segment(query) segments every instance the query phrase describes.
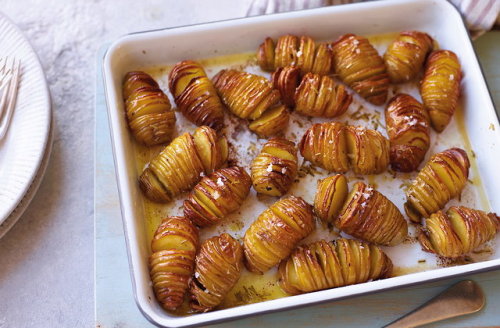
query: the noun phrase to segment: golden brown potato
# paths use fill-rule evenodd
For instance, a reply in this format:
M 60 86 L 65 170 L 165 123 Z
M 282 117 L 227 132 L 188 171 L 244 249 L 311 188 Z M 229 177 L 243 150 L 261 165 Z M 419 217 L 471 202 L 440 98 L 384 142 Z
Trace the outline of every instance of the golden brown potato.
M 212 225 L 221 221 L 224 217 L 240 208 L 241 205 L 248 195 L 251 185 L 251 181 L 250 177 L 244 169 L 235 165 L 234 167 L 219 169 L 210 175 L 205 177 L 193 188 L 188 197 L 184 202 L 184 215 L 198 226 L 203 227 Z
M 261 116 L 257 119 L 253 121 L 249 124 L 249 129 L 253 132 L 257 134 L 261 137 L 268 137 L 281 134 L 285 131 L 289 123 L 290 115 L 287 109 L 284 105 L 280 105 L 272 108 L 268 110 Z
M 188 132 L 176 138 L 167 146 L 154 158 L 150 162 L 144 170 L 139 179 L 140 188 L 148 199 L 157 202 L 167 202 L 182 193 L 189 190 L 201 179 L 203 175 L 207 175 L 219 168 L 226 162 L 228 155 L 228 145 L 225 137 L 218 137 L 215 131 L 208 127 L 205 126 L 197 128 L 192 137 Z
M 393 41 L 389 46 L 384 56 L 384 60 L 387 70 L 388 75 L 393 83 L 400 83 L 409 81 L 415 79 L 422 68 L 427 55 L 432 50 L 433 44 L 433 40 L 428 34 L 417 31 L 405 31 L 400 33 L 396 40 Z
M 365 175 L 382 173 L 386 170 L 390 160 L 389 151 L 390 153 L 390 143 L 384 136 L 377 131 L 358 126 L 347 125 L 345 129 L 346 137 L 347 149 L 350 165 L 353 171 L 357 174 Z
M 389 257 L 377 246 L 359 241 L 350 239 L 341 238 L 332 242 L 321 240 L 308 245 L 298 247 L 287 260 L 282 261 L 279 267 L 279 279 L 280 285 L 285 292 L 293 295 L 355 284 L 390 277 L 392 273 L 393 265 Z
M 430 145 L 430 120 L 427 112 L 423 106 L 416 99 L 409 95 L 405 94 L 398 94 L 390 100 L 385 112 L 386 127 L 390 142 L 390 160 L 392 168 L 397 171 L 406 172 L 410 172 L 416 170 L 424 158 Z
M 288 191 L 296 176 L 298 167 L 297 150 L 294 143 L 284 138 L 272 138 L 264 145 L 260 153 L 253 161 L 251 167 L 251 175 L 254 188 L 258 193 L 274 196 L 282 196 Z
M 168 98 L 162 91 L 154 79 L 146 73 L 139 71 L 134 71 L 126 74 L 124 81 L 123 90 L 128 124 L 132 133 L 137 141 L 147 146 L 161 144 L 170 141 L 175 127 L 176 118 Z
M 389 141 L 377 131 L 357 126 L 344 125 L 338 122 L 328 122 L 330 123 L 315 124 L 307 130 L 301 140 L 299 147 L 301 153 L 304 158 L 314 164 L 330 171 L 344 173 L 351 167 L 356 174 L 378 174 L 386 170 L 389 163 Z
M 421 217 L 427 218 L 432 214 L 443 208 L 450 199 L 459 195 L 467 182 L 470 163 L 467 155 L 465 151 L 459 148 L 452 148 L 433 155 L 419 173 L 406 192 L 407 200 L 405 204 L 405 211 L 412 221 L 420 223 Z
M 275 203 L 261 214 L 252 224 L 246 232 L 244 238 L 244 250 L 246 265 L 249 271 L 261 274 L 267 271 L 289 255 L 298 242 L 304 238 L 312 232 L 314 228 L 314 219 L 312 207 L 301 198 L 299 197 L 290 196 Z
M 424 77 L 422 81 L 420 90 L 424 106 L 428 110 L 433 128 L 438 132 L 442 132 L 450 121 L 458 104 L 460 93 L 460 84 L 462 76 L 460 64 L 457 57 L 453 52 L 446 50 L 438 50 L 431 53 L 428 58 L 426 64 Z
M 253 120 L 257 119 L 268 109 L 276 105 L 280 100 L 279 91 L 273 88 L 272 84 L 264 77 L 248 73 L 234 70 L 221 70 L 213 79 L 214 84 L 223 102 L 233 114 L 241 118 Z
M 500 217 L 493 213 L 489 213 L 461 206 L 456 207 L 451 207 L 446 213 L 439 211 L 426 219 L 426 227 L 424 231 L 420 233 L 419 240 L 424 250 L 444 257 L 455 258 L 469 253 L 486 242 L 494 238 L 500 226 Z
M 330 123 L 313 124 L 305 133 L 301 140 L 299 147 L 300 153 L 304 158 L 312 163 L 329 171 L 338 172 L 346 172 L 349 168 L 349 163 L 347 153 L 347 143 L 345 133 L 345 125 L 339 122 L 328 122 Z
M 190 305 L 191 309 L 197 312 L 206 312 L 211 310 L 222 302 L 227 293 L 231 290 L 238 280 L 242 268 L 243 252 L 241 244 L 227 233 L 224 233 L 219 236 L 212 237 L 203 243 L 197 256 L 194 277 L 190 285 L 191 300 Z
M 408 228 L 407 223 L 399 210 L 392 202 L 379 192 L 372 187 L 361 182 L 357 182 L 353 187 L 337 217 L 333 219 L 334 225 L 339 229 L 357 238 L 376 244 L 388 246 L 393 246 L 402 242 L 408 236 Z M 339 192 L 344 191 L 340 189 Z M 336 204 L 331 205 L 336 206 Z
M 298 113 L 309 116 L 331 118 L 340 116 L 346 112 L 352 100 L 352 96 L 348 94 L 345 87 L 327 76 L 322 76 L 308 72 L 303 78 L 295 94 L 295 109 Z
M 165 310 L 174 310 L 183 303 L 184 295 L 188 288 L 189 281 L 193 273 L 195 260 L 196 251 L 199 244 L 198 231 L 191 221 L 183 217 L 168 217 L 162 221 L 158 228 L 152 241 L 151 248 L 153 253 L 149 259 L 150 276 L 153 284 L 153 288 L 157 299 Z
M 374 105 L 382 105 L 386 101 L 390 82 L 383 59 L 379 55 L 376 50 L 369 42 L 366 38 L 352 34 L 346 34 L 333 43 L 333 63 L 335 74 L 361 96 Z
M 331 52 L 330 48 L 327 44 L 321 43 L 317 46 L 312 38 L 305 36 L 299 37 L 292 35 L 286 35 L 279 38 L 275 46 L 272 38 L 266 38 L 259 48 L 257 54 L 258 63 L 263 70 L 272 71 L 280 67 L 295 66 L 300 68 L 302 75 L 310 72 L 322 75 L 329 74 L 331 69 Z
M 286 67 L 279 67 L 273 72 L 271 76 L 271 80 L 275 89 L 279 90 L 282 102 L 289 107 L 295 107 L 295 98 L 296 90 L 299 85 L 301 81 L 300 74 L 300 68 L 293 66 L 288 66 Z
M 176 63 L 169 75 L 169 88 L 181 113 L 190 121 L 199 126 L 208 126 L 216 130 L 222 129 L 224 117 L 224 108 L 211 81 L 208 78 L 202 66 L 199 63 L 189 60 Z
M 347 180 L 344 175 L 338 174 L 318 181 L 318 185 L 314 203 L 314 210 L 316 215 L 325 223 L 331 223 L 338 215 L 343 206 L 346 201 L 348 193 L 348 189 Z

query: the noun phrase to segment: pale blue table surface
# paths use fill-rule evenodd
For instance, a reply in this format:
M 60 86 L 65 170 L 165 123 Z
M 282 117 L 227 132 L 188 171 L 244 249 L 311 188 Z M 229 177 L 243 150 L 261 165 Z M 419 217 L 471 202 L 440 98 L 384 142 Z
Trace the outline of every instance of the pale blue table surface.
M 96 312 L 97 324 L 99 328 L 153 327 L 140 313 L 134 301 L 131 285 L 116 184 L 105 101 L 100 69 L 103 51 L 98 55 L 96 95 L 96 153 L 95 209 L 96 231 Z M 215 327 L 315 327 L 380 327 L 417 307 L 450 285 L 464 279 L 472 279 L 479 283 L 486 293 L 487 305 L 481 312 L 464 317 L 447 320 L 428 327 L 479 327 L 500 325 L 500 271 L 493 271 L 478 274 L 384 292 L 308 307 L 247 318 L 212 326 Z M 485 73 L 495 103 L 500 105 L 500 31 L 486 33 L 474 43 Z

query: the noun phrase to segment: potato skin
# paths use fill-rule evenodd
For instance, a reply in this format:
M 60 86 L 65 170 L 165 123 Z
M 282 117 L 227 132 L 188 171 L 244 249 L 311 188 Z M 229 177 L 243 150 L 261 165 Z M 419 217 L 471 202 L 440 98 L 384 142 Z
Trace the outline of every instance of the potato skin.
M 335 74 L 361 96 L 374 105 L 380 105 L 384 104 L 387 98 L 390 80 L 386 70 L 384 62 L 375 49 L 366 38 L 352 34 L 347 34 L 342 36 L 334 42 L 332 47 L 333 53 L 333 65 Z
M 123 94 L 128 125 L 133 135 L 137 141 L 147 146 L 151 146 L 165 143 L 171 140 L 174 131 L 176 119 L 169 100 L 152 77 L 141 71 L 133 71 L 127 73 L 124 79 L 123 88 Z
M 416 99 L 409 95 L 405 94 L 396 94 L 389 102 L 385 112 L 386 127 L 390 142 L 390 161 L 393 170 L 403 172 L 410 172 L 416 170 L 424 158 L 430 146 L 430 120 L 427 112 L 423 106 Z
M 361 182 L 356 182 L 346 200 L 339 214 L 333 221 L 334 225 L 339 229 L 355 237 L 375 244 L 389 246 L 394 246 L 401 243 L 408 236 L 408 228 L 407 223 L 399 210 L 392 202 L 379 192 L 372 187 Z
M 478 247 L 488 241 L 494 238 L 500 226 L 500 217 L 494 213 L 490 213 L 461 206 L 457 207 L 453 206 L 445 213 L 441 211 L 436 212 L 426 219 L 426 227 L 419 235 L 419 240 L 424 251 L 435 253 L 440 256 L 450 258 L 455 258 L 471 252 Z
M 327 123 L 315 124 L 307 130 L 301 140 L 299 147 L 301 153 L 304 158 L 312 163 L 329 171 L 343 173 L 348 171 L 349 167 L 357 174 L 378 174 L 385 171 L 389 163 L 389 141 L 377 131 L 357 126 L 344 125 L 338 122 L 329 122 Z
M 371 280 L 387 278 L 391 276 L 393 267 L 392 261 L 380 248 L 374 245 L 351 239 L 341 238 L 332 242 L 322 240 L 303 246 L 297 247 L 288 259 L 281 262 L 279 268 L 279 282 L 282 289 L 289 294 L 293 295 L 361 283 Z
M 272 138 L 264 146 L 259 154 L 253 161 L 251 165 L 251 175 L 254 188 L 258 193 L 274 196 L 282 196 L 289 190 L 297 174 L 298 167 L 297 150 L 294 143 L 284 138 Z
M 240 118 L 254 120 L 260 117 L 266 110 L 275 106 L 280 100 L 279 91 L 273 88 L 272 83 L 263 77 L 249 73 L 232 70 L 222 70 L 213 78 L 213 82 L 223 102 L 232 113 Z
M 348 171 L 349 167 L 349 163 L 347 153 L 347 145 L 345 133 L 345 125 L 339 122 L 327 122 L 329 123 L 314 124 L 306 131 L 299 144 L 299 149 L 302 156 L 313 164 L 330 171 L 343 173 Z
M 406 192 L 407 200 L 405 204 L 405 211 L 412 221 L 420 223 L 421 217 L 427 218 L 432 214 L 443 208 L 450 199 L 459 195 L 467 182 L 469 172 L 470 164 L 468 157 L 465 151 L 459 148 L 452 148 L 433 155 L 419 173 Z
M 251 179 L 247 172 L 242 168 L 234 165 L 233 167 L 220 169 L 208 176 L 203 177 L 201 181 L 193 188 L 188 197 L 184 202 L 184 216 L 188 218 L 199 227 L 204 227 L 219 223 L 222 220 L 229 214 L 239 209 L 241 205 L 247 197 L 251 186 Z
M 204 126 L 196 129 L 193 135 L 186 133 L 176 138 L 167 146 L 154 158 L 150 162 L 143 171 L 139 179 L 139 185 L 145 196 L 152 201 L 165 203 L 184 192 L 190 190 L 203 176 L 211 173 L 222 166 L 227 161 L 228 153 L 228 145 L 225 137 L 218 137 L 215 131 L 208 127 Z
M 222 302 L 227 293 L 231 290 L 238 280 L 243 266 L 243 252 L 241 244 L 227 233 L 224 233 L 219 236 L 212 237 L 203 243 L 196 258 L 196 262 L 195 273 L 190 285 L 191 300 L 190 305 L 191 309 L 196 312 L 206 312 L 211 310 Z
M 224 114 L 224 107 L 212 83 L 199 63 L 189 60 L 179 62 L 175 65 L 169 75 L 169 88 L 181 113 L 190 121 L 199 126 L 208 126 L 216 130 L 220 130 L 223 128 Z
M 245 263 L 248 270 L 252 272 L 261 274 L 267 271 L 289 255 L 298 242 L 304 238 L 312 232 L 314 228 L 314 219 L 312 207 L 300 197 L 288 196 L 290 197 L 278 201 L 262 213 L 252 224 L 245 233 L 244 240 L 244 245 Z
M 392 83 L 400 83 L 410 81 L 417 77 L 422 68 L 428 53 L 433 49 L 433 40 L 428 34 L 417 31 L 402 31 L 399 35 L 388 47 L 386 52 L 383 56 L 387 71 Z
M 317 74 L 307 73 L 303 78 L 299 86 L 296 90 L 295 97 L 295 111 L 301 114 L 309 116 L 318 117 L 333 118 L 343 115 L 347 110 L 352 101 L 352 96 L 348 94 L 344 86 L 336 82 L 331 78 L 327 76 L 321 76 Z
M 167 217 L 161 223 L 157 229 L 151 244 L 152 254 L 149 259 L 150 274 L 155 294 L 162 307 L 167 310 L 174 310 L 182 304 L 184 299 L 184 295 L 189 286 L 189 281 L 194 270 L 195 257 L 199 242 L 198 231 L 191 221 L 183 217 Z
M 272 39 L 268 37 L 259 47 L 257 54 L 257 58 L 259 65 L 263 70 L 270 71 L 280 68 L 290 66 L 294 66 L 300 69 L 301 75 L 311 72 L 321 75 L 329 74 L 331 69 L 331 50 L 328 44 L 322 43 L 316 45 L 313 39 L 306 36 L 285 35 L 280 37 L 275 45 Z
M 424 106 L 429 113 L 433 128 L 438 132 L 442 132 L 449 123 L 457 107 L 460 94 L 460 86 L 462 75 L 461 70 L 461 66 L 456 55 L 452 51 L 444 50 L 438 50 L 432 52 L 427 59 L 424 76 L 422 81 L 420 90 Z

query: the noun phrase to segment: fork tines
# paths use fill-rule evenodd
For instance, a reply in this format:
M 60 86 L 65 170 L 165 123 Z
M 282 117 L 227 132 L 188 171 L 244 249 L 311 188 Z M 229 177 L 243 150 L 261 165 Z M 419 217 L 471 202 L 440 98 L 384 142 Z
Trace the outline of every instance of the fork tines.
M 16 102 L 19 81 L 20 69 L 20 61 L 14 58 L 5 57 L 0 59 L 0 90 L 1 94 L 0 101 L 0 141 L 4 137 L 8 129 L 14 110 Z

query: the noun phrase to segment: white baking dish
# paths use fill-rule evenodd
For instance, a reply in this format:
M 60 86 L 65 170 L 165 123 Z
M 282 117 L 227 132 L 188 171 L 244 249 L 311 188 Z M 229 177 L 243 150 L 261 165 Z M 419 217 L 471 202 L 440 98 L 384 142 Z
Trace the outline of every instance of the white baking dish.
M 170 327 L 180 327 L 210 323 L 256 314 L 348 297 L 361 294 L 500 267 L 500 251 L 496 250 L 490 259 L 482 262 L 415 273 L 383 280 L 295 296 L 185 317 L 178 317 L 167 314 L 157 303 L 151 288 L 147 264 L 149 246 L 143 221 L 144 217 L 141 194 L 137 184 L 137 172 L 133 149 L 133 141 L 129 133 L 123 110 L 121 87 L 125 72 L 141 67 L 165 65 L 186 59 L 197 59 L 229 54 L 254 51 L 266 36 L 276 37 L 285 34 L 309 35 L 317 39 L 333 40 L 345 33 L 365 35 L 381 34 L 414 29 L 427 32 L 438 40 L 441 47 L 456 52 L 460 59 L 464 73 L 462 103 L 465 109 L 464 120 L 477 160 L 478 167 L 491 208 L 500 211 L 500 191 L 497 167 L 500 160 L 500 128 L 493 104 L 467 32 L 459 13 L 446 0 L 397 0 L 393 1 L 379 1 L 263 16 L 133 34 L 121 38 L 110 46 L 104 59 L 104 72 L 106 93 L 120 200 L 134 292 L 137 304 L 144 315 L 155 325 Z

